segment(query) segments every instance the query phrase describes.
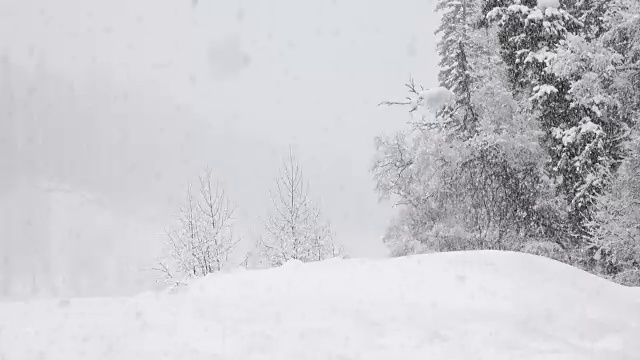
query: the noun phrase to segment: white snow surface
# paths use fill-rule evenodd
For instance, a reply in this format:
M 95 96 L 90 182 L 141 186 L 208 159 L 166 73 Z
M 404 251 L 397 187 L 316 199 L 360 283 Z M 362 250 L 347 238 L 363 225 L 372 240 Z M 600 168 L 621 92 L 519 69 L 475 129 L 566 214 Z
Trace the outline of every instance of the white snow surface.
M 105 359 L 134 360 L 187 359 L 191 360 L 250 359 L 367 359 L 510 360 L 542 359 L 637 360 L 640 353 L 640 290 L 623 287 L 546 258 L 511 252 L 477 251 L 444 253 L 380 260 L 329 260 L 311 264 L 291 263 L 280 268 L 219 274 L 193 282 L 176 293 L 150 293 L 131 298 L 109 298 L 54 300 L 0 304 L 0 360 L 52 359 L 68 360 Z
M 430 89 L 425 90 L 420 93 L 420 97 L 425 107 L 433 111 L 437 111 L 446 105 L 450 104 L 455 98 L 455 94 L 447 88 L 441 87 Z
M 545 9 L 550 8 L 556 8 L 554 9 L 560 8 L 560 4 L 559 0 L 538 0 L 537 3 L 538 8 L 544 11 Z

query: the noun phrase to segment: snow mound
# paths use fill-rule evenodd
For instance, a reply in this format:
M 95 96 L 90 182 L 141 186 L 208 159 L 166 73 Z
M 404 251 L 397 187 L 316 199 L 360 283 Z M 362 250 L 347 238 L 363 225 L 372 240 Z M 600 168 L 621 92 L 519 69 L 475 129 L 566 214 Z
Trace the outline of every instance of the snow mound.
M 297 268 L 304 264 L 305 263 L 300 260 L 296 259 L 290 259 L 282 265 L 282 267 L 287 268 Z
M 521 253 L 479 251 L 435 254 L 381 260 L 337 260 L 254 271 L 215 275 L 196 281 L 174 294 L 150 293 L 131 298 L 55 300 L 0 304 L 0 360 L 50 359 L 111 359 L 134 360 L 187 359 L 191 360 L 234 359 L 421 359 L 488 359 L 637 360 L 640 351 L 640 291 L 622 287 L 552 260 Z

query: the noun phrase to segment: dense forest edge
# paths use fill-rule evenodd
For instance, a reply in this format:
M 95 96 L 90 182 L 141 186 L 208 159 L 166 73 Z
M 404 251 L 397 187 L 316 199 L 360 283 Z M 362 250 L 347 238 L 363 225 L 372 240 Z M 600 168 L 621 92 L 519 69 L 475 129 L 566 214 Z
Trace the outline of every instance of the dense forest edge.
M 439 0 L 436 9 L 442 16 L 437 49 L 440 56 L 439 89 L 424 89 L 412 80 L 407 86 L 409 96 L 399 101 L 385 101 L 384 105 L 405 107 L 412 119 L 402 131 L 376 138 L 376 156 L 372 170 L 380 197 L 394 200 L 400 209 L 383 239 L 394 256 L 432 252 L 487 249 L 520 251 L 550 257 L 625 285 L 640 286 L 640 142 L 638 120 L 640 105 L 640 3 L 633 0 Z

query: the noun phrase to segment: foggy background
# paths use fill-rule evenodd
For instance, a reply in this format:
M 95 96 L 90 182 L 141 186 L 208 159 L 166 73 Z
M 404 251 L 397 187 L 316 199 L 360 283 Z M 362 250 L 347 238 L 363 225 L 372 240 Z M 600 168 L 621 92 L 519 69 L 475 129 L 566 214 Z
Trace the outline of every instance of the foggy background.
M 152 264 L 188 185 L 206 165 L 211 167 L 237 207 L 235 229 L 245 239 L 238 251 L 241 255 L 262 232 L 262 221 L 270 210 L 269 191 L 290 144 L 301 161 L 313 198 L 319 201 L 324 217 L 331 221 L 338 242 L 354 257 L 377 257 L 387 255 L 381 239 L 393 210 L 389 202 L 378 203 L 370 171 L 374 137 L 404 126 L 404 112 L 377 106 L 378 101 L 405 96 L 403 85 L 411 76 L 428 87 L 436 84 L 437 59 L 433 32 L 438 21 L 430 1 L 412 0 L 383 1 L 349 0 L 253 0 L 249 1 L 189 0 L 0 0 L 0 297 L 130 295 L 153 287 L 155 275 L 139 270 Z

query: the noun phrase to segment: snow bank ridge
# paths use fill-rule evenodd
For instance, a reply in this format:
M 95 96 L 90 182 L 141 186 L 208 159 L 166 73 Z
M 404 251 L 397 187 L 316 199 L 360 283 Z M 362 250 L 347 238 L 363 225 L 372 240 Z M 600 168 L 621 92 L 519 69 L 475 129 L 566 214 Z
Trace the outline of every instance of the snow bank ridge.
M 129 359 L 134 360 L 187 359 L 191 360 L 220 359 L 417 359 L 492 359 L 637 360 L 640 351 L 640 293 L 546 258 L 511 252 L 475 251 L 421 255 L 400 258 L 372 260 L 356 259 L 308 263 L 290 262 L 279 268 L 214 275 L 195 281 L 174 294 L 147 294 L 127 299 L 77 299 L 69 302 L 48 301 L 0 304 L 0 360 L 52 359 Z

